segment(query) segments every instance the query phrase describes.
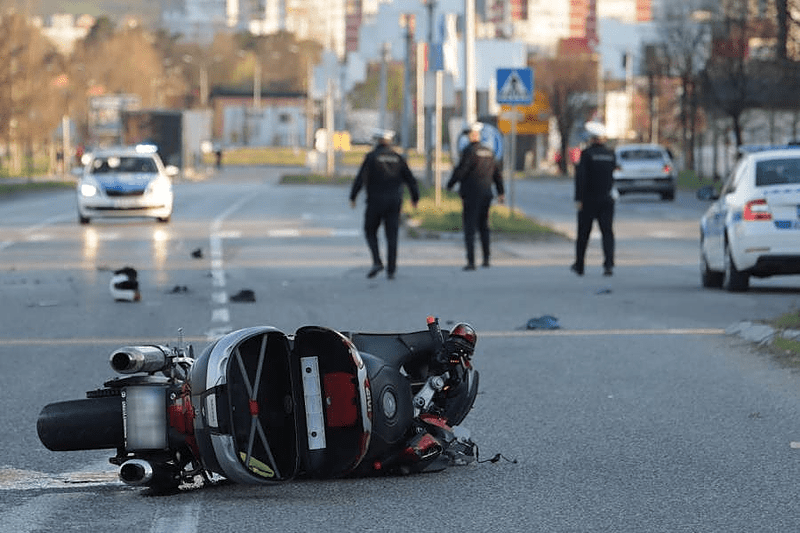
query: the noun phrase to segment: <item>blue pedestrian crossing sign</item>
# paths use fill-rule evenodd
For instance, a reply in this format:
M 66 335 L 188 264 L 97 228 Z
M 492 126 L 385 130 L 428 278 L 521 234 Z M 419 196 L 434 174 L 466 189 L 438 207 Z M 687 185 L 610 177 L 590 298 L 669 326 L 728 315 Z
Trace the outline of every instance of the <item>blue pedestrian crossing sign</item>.
M 497 81 L 497 97 L 496 99 L 498 104 L 512 104 L 528 105 L 532 103 L 534 94 L 532 69 L 528 68 L 516 68 L 514 69 L 497 69 L 496 79 Z

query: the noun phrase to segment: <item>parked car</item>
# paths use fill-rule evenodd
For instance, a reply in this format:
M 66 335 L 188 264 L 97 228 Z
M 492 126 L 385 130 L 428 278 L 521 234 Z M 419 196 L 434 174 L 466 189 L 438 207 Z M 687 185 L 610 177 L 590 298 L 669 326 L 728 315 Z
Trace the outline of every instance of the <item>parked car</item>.
M 707 287 L 722 287 L 731 291 L 742 291 L 748 289 L 750 277 L 800 274 L 800 148 L 783 148 L 748 152 L 743 152 L 733 171 L 718 195 L 711 195 L 714 202 L 702 217 L 700 224 L 700 263 L 702 286 Z
M 166 168 L 152 145 L 138 147 L 109 149 L 92 152 L 78 180 L 77 187 L 78 215 L 81 224 L 88 224 L 93 217 L 152 217 L 162 222 L 169 222 L 173 209 L 173 192 L 171 178 L 178 174 L 178 168 L 171 166 Z
M 672 159 L 669 152 L 665 147 L 655 144 L 624 144 L 616 146 L 615 151 L 617 162 L 617 168 L 614 173 L 614 184 L 619 194 L 623 195 L 627 193 L 656 193 L 660 195 L 662 200 L 674 200 L 677 182 L 677 176 Z

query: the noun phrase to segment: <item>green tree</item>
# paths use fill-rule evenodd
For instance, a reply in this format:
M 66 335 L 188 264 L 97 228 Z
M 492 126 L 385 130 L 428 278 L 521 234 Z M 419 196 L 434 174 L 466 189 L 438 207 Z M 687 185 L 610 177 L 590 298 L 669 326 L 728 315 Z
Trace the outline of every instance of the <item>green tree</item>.
M 377 109 L 380 101 L 380 63 L 373 63 L 368 66 L 368 71 L 365 81 L 354 88 L 348 96 L 349 101 L 354 108 L 368 109 Z M 387 110 L 394 113 L 401 113 L 403 94 L 403 81 L 404 65 L 399 62 L 393 62 L 388 64 L 387 73 Z

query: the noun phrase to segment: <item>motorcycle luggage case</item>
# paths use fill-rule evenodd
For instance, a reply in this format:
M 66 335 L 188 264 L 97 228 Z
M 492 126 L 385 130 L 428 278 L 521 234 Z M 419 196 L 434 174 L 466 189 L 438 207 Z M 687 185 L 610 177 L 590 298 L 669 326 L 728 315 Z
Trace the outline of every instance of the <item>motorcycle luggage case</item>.
M 371 402 L 364 364 L 352 343 L 339 333 L 328 328 L 309 326 L 297 331 L 293 339 L 273 327 L 253 327 L 229 333 L 210 345 L 194 364 L 191 377 L 193 404 L 196 410 L 194 428 L 197 445 L 205 467 L 239 483 L 259 484 L 286 481 L 300 474 L 322 477 L 346 475 L 356 467 L 365 454 L 370 438 Z

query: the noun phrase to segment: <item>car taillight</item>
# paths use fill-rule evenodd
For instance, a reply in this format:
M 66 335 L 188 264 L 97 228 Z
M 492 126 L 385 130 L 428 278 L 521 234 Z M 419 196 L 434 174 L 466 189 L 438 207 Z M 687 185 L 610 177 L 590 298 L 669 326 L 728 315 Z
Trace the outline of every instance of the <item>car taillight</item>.
M 772 216 L 765 199 L 757 199 L 746 203 L 743 212 L 743 219 L 746 221 L 767 221 L 772 219 Z
M 671 165 L 667 164 L 665 164 L 663 168 L 663 173 L 666 174 L 671 174 L 672 170 L 672 169 Z

